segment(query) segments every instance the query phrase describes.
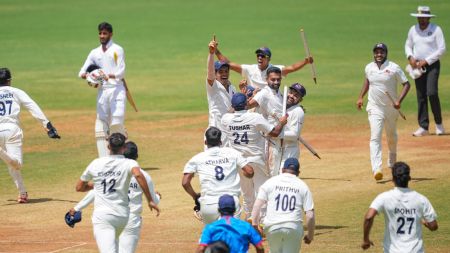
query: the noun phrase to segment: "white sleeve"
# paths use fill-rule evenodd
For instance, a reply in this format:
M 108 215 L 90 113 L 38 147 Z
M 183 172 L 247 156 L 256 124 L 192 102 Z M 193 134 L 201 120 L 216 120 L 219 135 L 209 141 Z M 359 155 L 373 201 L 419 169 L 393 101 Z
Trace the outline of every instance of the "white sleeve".
M 114 74 L 116 79 L 120 80 L 124 78 L 125 76 L 125 56 L 123 48 L 119 47 L 118 46 L 118 50 L 114 52 L 114 56 L 118 55 L 117 56 L 117 58 L 116 65 L 117 63 L 117 68 Z
M 407 58 L 411 56 L 414 56 L 413 51 L 413 37 L 414 27 L 415 26 L 411 27 L 408 33 L 406 42 L 405 43 L 405 53 Z
M 85 170 L 81 176 L 80 179 L 81 180 L 85 182 L 87 182 L 91 180 L 92 178 L 92 176 L 90 172 L 90 169 L 94 167 L 94 162 L 97 160 L 95 160 L 91 162 Z
M 94 190 L 90 190 L 80 202 L 79 201 L 75 207 L 74 206 L 75 211 L 80 211 L 85 208 L 91 203 L 93 202 L 95 198 L 95 194 Z
M 266 89 L 263 89 L 261 90 L 257 93 L 256 94 L 253 98 L 258 104 L 258 106 L 263 106 L 267 97 L 265 90 Z
M 288 140 L 293 141 L 297 140 L 300 135 L 304 119 L 304 113 L 303 109 L 300 107 L 295 109 L 289 114 L 289 115 L 287 123 L 287 127 L 285 127 L 284 132 L 284 139 Z
M 437 215 L 429 200 L 425 197 L 423 197 L 423 219 L 424 217 L 425 221 L 430 222 L 435 221 L 437 217 Z
M 402 84 L 408 81 L 408 80 L 405 74 L 398 64 L 396 67 L 396 78 L 398 83 Z
M 440 27 L 436 27 L 435 34 L 435 38 L 437 46 L 437 50 L 430 55 L 431 56 L 426 57 L 426 62 L 430 65 L 434 63 L 440 59 L 445 52 L 446 50 L 445 41 L 443 33 Z
M 25 107 L 31 114 L 34 118 L 40 121 L 44 127 L 45 128 L 47 127 L 46 126 L 49 121 L 44 114 L 40 108 L 36 103 L 36 102 L 29 97 L 26 93 L 20 90 L 17 90 L 16 95 L 18 95 L 18 99 L 20 102 L 21 106 Z
M 148 173 L 141 169 L 141 172 L 144 176 L 147 182 L 149 190 L 150 193 L 154 203 L 157 204 L 159 204 L 160 201 L 159 196 L 158 198 L 154 189 L 154 185 L 152 181 L 151 177 Z
M 189 173 L 197 173 L 197 163 L 195 157 L 194 157 L 190 159 L 186 164 L 183 171 L 184 174 Z
M 256 117 L 256 130 L 260 131 L 266 134 L 270 133 L 275 127 L 276 126 L 273 126 L 260 114 L 255 113 Z
M 238 169 L 241 169 L 248 164 L 248 163 L 247 159 L 242 156 L 240 152 L 236 151 L 235 150 L 236 156 L 237 161 L 236 159 Z
M 241 66 L 242 72 L 241 71 L 241 76 L 247 79 L 247 80 L 250 79 L 250 74 L 248 73 L 250 73 L 249 69 L 251 68 L 251 65 L 246 64 L 242 64 Z
M 268 196 L 270 191 L 271 193 L 270 187 L 270 183 L 272 180 L 268 179 L 270 180 L 266 181 L 263 185 L 261 185 L 257 194 L 257 199 L 264 200 L 264 201 L 268 201 Z
M 374 209 L 379 213 L 383 211 L 384 209 L 384 197 L 383 193 L 377 196 L 372 203 L 371 202 L 370 208 Z
M 303 211 L 305 212 L 310 211 L 314 209 L 314 204 L 311 191 L 310 191 L 308 187 L 307 186 L 305 193 L 303 197 Z
M 84 64 L 80 70 L 79 74 L 78 75 L 81 79 L 81 77 L 85 72 L 86 74 L 86 71 L 89 66 L 89 65 L 94 64 L 95 64 L 94 60 L 93 59 L 93 50 L 92 50 L 87 57 L 87 59 L 86 59 Z

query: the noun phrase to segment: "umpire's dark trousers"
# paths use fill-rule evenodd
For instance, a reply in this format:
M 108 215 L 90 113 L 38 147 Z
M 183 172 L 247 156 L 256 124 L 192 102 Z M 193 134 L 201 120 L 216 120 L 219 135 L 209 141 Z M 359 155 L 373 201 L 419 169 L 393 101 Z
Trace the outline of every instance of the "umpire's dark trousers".
M 440 70 L 440 61 L 438 61 L 426 67 L 426 72 L 422 76 L 415 80 L 416 91 L 417 95 L 418 111 L 418 122 L 421 127 L 427 130 L 429 129 L 428 100 L 429 100 L 432 112 L 434 116 L 434 120 L 437 125 L 442 123 L 441 109 L 440 102 L 438 94 L 438 81 Z

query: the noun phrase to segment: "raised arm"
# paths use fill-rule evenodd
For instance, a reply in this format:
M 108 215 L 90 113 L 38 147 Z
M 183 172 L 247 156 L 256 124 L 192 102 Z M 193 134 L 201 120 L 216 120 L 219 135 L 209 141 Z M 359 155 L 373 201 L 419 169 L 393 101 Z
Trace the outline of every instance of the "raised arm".
M 304 67 L 305 65 L 313 63 L 313 57 L 311 56 L 312 57 L 307 57 L 303 60 L 297 62 L 291 65 L 285 67 L 282 71 L 282 75 L 285 76 L 290 73 L 293 72 L 294 72 Z
M 219 60 L 223 62 L 227 62 L 230 66 L 230 68 L 234 71 L 240 73 L 238 74 L 242 74 L 242 68 L 240 64 L 230 61 L 229 59 L 222 54 L 218 48 L 217 47 L 215 53 Z
M 214 59 L 214 53 L 217 47 L 217 42 L 214 40 L 213 40 L 209 43 L 208 48 L 209 46 L 209 53 L 207 61 L 207 81 L 210 86 L 212 86 L 214 82 L 215 78 Z

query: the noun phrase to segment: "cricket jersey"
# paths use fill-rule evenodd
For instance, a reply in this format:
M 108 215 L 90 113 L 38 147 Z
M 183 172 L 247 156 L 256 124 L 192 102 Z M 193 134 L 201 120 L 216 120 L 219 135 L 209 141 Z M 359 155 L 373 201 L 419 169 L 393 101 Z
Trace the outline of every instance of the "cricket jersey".
M 219 81 L 215 80 L 211 86 L 206 80 L 207 97 L 209 112 L 209 127 L 212 126 L 222 129 L 220 122 L 223 115 L 231 110 L 231 99 L 234 93 L 236 92 L 234 87 L 230 84 L 227 91 L 225 88 Z
M 269 64 L 267 68 L 264 70 L 260 70 L 258 66 L 258 64 L 246 65 L 248 64 L 243 64 L 241 65 L 242 71 L 242 77 L 246 79 L 249 85 L 254 86 L 252 87 L 262 89 L 267 86 L 267 69 L 274 66 L 280 68 L 280 70 L 282 70 L 286 67 L 283 65 L 275 65 Z

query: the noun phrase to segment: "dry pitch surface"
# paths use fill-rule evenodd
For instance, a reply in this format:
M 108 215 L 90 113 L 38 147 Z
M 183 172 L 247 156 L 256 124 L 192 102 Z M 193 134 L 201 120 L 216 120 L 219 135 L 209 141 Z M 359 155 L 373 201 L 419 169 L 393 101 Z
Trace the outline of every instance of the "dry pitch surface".
M 384 169 L 385 180 L 376 184 L 370 173 L 369 150 L 369 130 L 365 112 L 349 116 L 325 115 L 321 116 L 307 115 L 303 135 L 318 151 L 323 160 L 316 159 L 303 148 L 301 152 L 301 177 L 310 187 L 313 193 L 317 213 L 315 239 L 311 245 L 302 245 L 302 252 L 362 252 L 359 247 L 362 237 L 362 218 L 369 204 L 377 194 L 392 187 L 388 169 Z M 82 222 L 73 229 L 67 227 L 63 220 L 64 213 L 84 195 L 74 191 L 75 182 L 88 163 L 96 154 L 93 133 L 94 113 L 90 111 L 73 111 L 69 112 L 51 111 L 49 115 L 55 122 L 63 138 L 59 143 L 26 141 L 24 148 L 25 154 L 36 152 L 57 152 L 64 149 L 73 149 L 73 155 L 65 154 L 48 161 L 47 165 L 63 168 L 73 159 L 82 160 L 83 166 L 73 171 L 63 170 L 65 175 L 61 175 L 60 180 L 49 182 L 45 181 L 31 181 L 33 164 L 27 163 L 24 169 L 25 179 L 28 184 L 31 200 L 29 204 L 19 205 L 14 202 L 16 194 L 10 181 L 8 185 L 2 185 L 3 190 L 0 194 L 0 252 L 98 252 L 93 238 L 90 218 L 92 207 L 85 210 Z M 158 219 L 146 208 L 143 213 L 143 229 L 138 252 L 194 252 L 203 225 L 192 217 L 192 201 L 180 186 L 183 164 L 191 157 L 202 150 L 202 135 L 208 119 L 205 114 L 144 113 L 128 112 L 127 125 L 131 139 L 140 146 L 140 163 L 153 177 L 157 190 L 162 193 L 161 215 Z M 450 182 L 450 135 L 413 138 L 410 134 L 415 128 L 415 115 L 407 115 L 408 121 L 399 121 L 399 160 L 407 161 L 412 167 L 412 187 L 428 196 L 440 216 L 440 229 L 434 233 L 424 231 L 426 252 L 450 252 L 449 236 L 448 197 Z M 384 218 L 377 217 L 372 235 L 376 247 L 368 252 L 380 252 Z M 23 118 L 26 138 L 32 139 L 43 134 L 41 130 L 28 115 Z M 450 114 L 446 114 L 444 124 L 450 128 Z M 386 155 L 386 145 L 384 141 L 384 158 Z M 10 177 L 3 172 L 2 177 Z

